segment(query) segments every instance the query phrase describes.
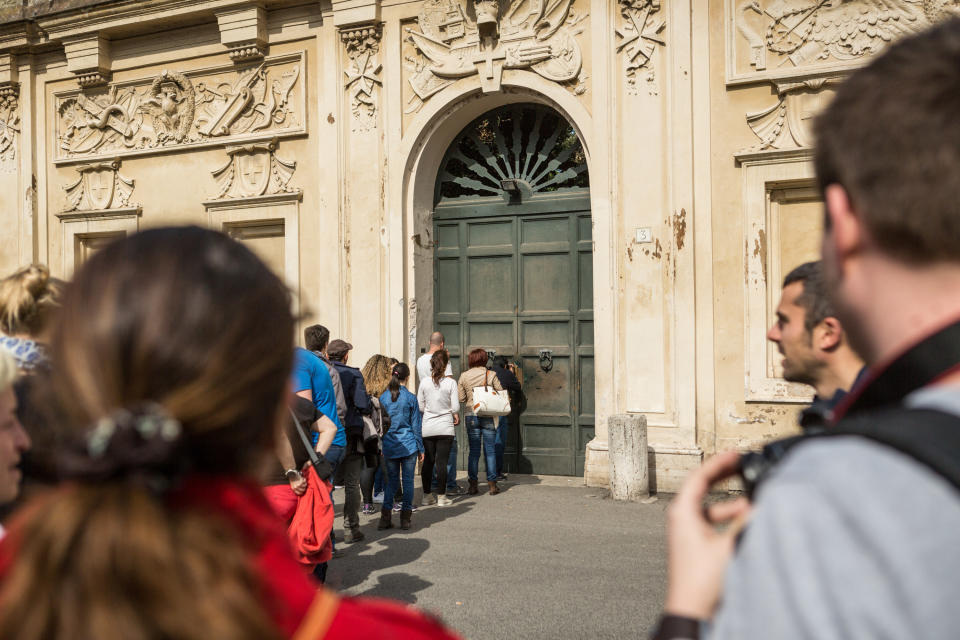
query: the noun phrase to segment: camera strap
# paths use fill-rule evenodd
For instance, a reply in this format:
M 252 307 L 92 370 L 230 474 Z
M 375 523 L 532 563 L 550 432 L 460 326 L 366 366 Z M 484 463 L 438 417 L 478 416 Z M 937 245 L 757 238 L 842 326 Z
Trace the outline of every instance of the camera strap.
M 960 321 L 957 321 L 923 340 L 906 351 L 885 366 L 881 366 L 870 372 L 865 380 L 853 390 L 834 411 L 834 419 L 837 423 L 846 416 L 877 409 L 885 406 L 900 405 L 905 397 L 914 391 L 934 383 L 938 380 L 960 369 Z

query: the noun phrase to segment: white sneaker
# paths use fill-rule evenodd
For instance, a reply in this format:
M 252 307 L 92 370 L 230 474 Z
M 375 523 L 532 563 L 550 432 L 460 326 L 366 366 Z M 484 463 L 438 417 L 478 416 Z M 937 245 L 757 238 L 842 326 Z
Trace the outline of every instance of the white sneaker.
M 382 491 L 373 495 L 373 503 L 379 504 L 383 504 L 384 494 Z
M 423 494 L 420 504 L 422 506 L 428 506 L 432 505 L 437 504 L 438 500 L 437 496 L 431 492 L 427 494 Z
M 453 500 L 445 495 L 440 495 L 437 499 L 437 505 L 442 507 L 443 506 L 448 506 L 452 504 Z

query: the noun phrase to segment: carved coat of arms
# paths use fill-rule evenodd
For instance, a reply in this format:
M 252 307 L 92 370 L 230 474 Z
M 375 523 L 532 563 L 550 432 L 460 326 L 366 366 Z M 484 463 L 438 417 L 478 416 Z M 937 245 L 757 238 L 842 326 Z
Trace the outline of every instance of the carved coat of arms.
M 484 92 L 497 91 L 500 87 L 503 69 L 528 69 L 554 82 L 567 82 L 577 78 L 582 68 L 582 52 L 576 37 L 576 23 L 584 16 L 576 16 L 573 7 L 574 0 L 510 0 L 506 2 L 494 0 L 426 0 L 420 13 L 417 28 L 407 28 L 407 37 L 424 60 L 413 72 L 410 83 L 417 97 L 423 101 L 458 79 L 478 74 Z

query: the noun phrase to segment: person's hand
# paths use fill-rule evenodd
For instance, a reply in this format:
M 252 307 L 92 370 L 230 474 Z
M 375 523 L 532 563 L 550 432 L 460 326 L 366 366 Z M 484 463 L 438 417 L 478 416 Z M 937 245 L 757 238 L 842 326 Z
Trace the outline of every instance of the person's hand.
M 736 537 L 745 525 L 750 513 L 750 503 L 744 498 L 715 504 L 704 510 L 703 502 L 712 484 L 736 474 L 739 457 L 738 452 L 732 451 L 715 455 L 690 475 L 668 509 L 668 586 L 665 613 L 703 620 L 711 619 L 721 594 L 725 570 L 733 552 Z M 720 532 L 716 527 L 719 523 L 727 526 Z
M 291 480 L 289 481 L 291 489 L 295 495 L 300 496 L 305 495 L 308 484 L 307 479 L 301 475 L 299 480 Z
M 456 414 L 453 414 L 453 422 L 454 426 L 455 426 L 459 425 L 460 421 L 460 419 L 459 414 L 454 413 Z
M 425 457 L 425 456 L 424 452 L 420 452 L 418 455 L 418 462 L 422 463 L 424 461 Z

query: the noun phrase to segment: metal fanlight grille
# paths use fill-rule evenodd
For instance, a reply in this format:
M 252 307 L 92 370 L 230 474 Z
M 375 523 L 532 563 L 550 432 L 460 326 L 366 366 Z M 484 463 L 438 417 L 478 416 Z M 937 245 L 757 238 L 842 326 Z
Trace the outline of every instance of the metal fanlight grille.
M 446 202 L 463 198 L 490 197 L 529 197 L 535 194 L 589 188 L 589 182 L 585 153 L 576 132 L 564 118 L 548 108 L 531 104 L 516 104 L 493 110 L 476 119 L 460 133 L 450 146 L 442 163 L 438 178 L 436 202 Z

